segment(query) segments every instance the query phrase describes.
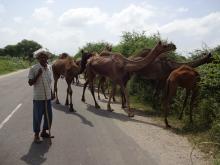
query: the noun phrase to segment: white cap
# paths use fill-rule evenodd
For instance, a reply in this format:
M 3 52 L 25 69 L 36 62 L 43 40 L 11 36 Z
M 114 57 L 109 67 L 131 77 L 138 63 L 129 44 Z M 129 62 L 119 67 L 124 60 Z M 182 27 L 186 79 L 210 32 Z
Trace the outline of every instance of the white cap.
M 34 58 L 39 58 L 37 57 L 41 54 L 45 54 L 49 59 L 51 56 L 51 54 L 47 48 L 41 48 L 36 51 L 34 52 L 33 53 Z

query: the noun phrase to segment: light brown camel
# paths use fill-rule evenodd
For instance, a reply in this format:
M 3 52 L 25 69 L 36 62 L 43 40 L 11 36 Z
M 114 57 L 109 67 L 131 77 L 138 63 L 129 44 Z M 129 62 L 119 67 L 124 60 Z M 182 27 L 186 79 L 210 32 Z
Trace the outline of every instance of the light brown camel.
M 62 59 L 62 58 L 57 60 L 52 64 L 52 68 L 54 80 L 54 94 L 53 94 L 56 100 L 56 103 L 59 104 L 58 93 L 57 88 L 57 84 L 58 80 L 62 74 L 64 76 L 68 86 L 67 88 L 67 92 L 65 105 L 70 105 L 69 110 L 70 111 L 74 111 L 72 101 L 72 94 L 71 83 L 76 75 L 80 74 L 84 71 L 86 62 L 92 55 L 93 54 L 82 51 L 82 56 L 81 65 L 79 66 L 75 64 L 75 63 L 70 56 L 66 56 L 66 57 Z M 70 104 L 69 101 L 69 95 L 70 97 Z
M 85 94 L 85 89 L 88 83 L 89 83 L 90 89 L 91 92 L 95 103 L 95 108 L 100 108 L 100 107 L 96 101 L 94 93 L 93 81 L 96 75 L 97 74 L 108 77 L 113 81 L 113 85 L 112 89 L 107 106 L 107 110 L 109 111 L 113 111 L 111 108 L 110 103 L 116 87 L 117 83 L 120 87 L 127 100 L 128 114 L 129 118 L 134 116 L 133 111 L 131 111 L 129 104 L 128 94 L 126 89 L 123 83 L 123 76 L 128 72 L 134 72 L 150 64 L 158 56 L 162 53 L 171 50 L 176 49 L 175 45 L 171 43 L 172 44 L 164 44 L 160 41 L 159 41 L 156 46 L 152 49 L 148 55 L 141 60 L 130 60 L 118 53 L 106 52 L 102 52 L 107 55 L 95 57 L 90 58 L 86 66 L 87 75 L 87 79 L 84 85 L 82 99 L 82 101 L 85 101 L 84 92 Z
M 186 65 L 183 65 L 178 68 L 172 71 L 166 81 L 166 87 L 164 96 L 163 105 L 165 117 L 165 121 L 166 127 L 170 127 L 170 125 L 168 123 L 167 116 L 170 109 L 170 105 L 171 99 L 175 96 L 177 89 L 178 86 L 183 88 L 186 90 L 186 94 L 181 113 L 179 118 L 181 119 L 183 114 L 184 109 L 186 105 L 188 97 L 191 95 L 190 106 L 190 122 L 192 122 L 192 116 L 193 104 L 198 93 L 198 85 L 200 78 L 200 76 L 198 72 L 191 67 Z

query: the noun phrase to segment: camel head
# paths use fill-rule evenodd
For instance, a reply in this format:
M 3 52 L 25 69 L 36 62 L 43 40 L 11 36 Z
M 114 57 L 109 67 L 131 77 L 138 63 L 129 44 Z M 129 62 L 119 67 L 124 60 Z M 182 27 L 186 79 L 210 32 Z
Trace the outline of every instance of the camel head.
M 81 67 L 80 70 L 80 74 L 83 72 L 86 66 L 87 62 L 90 57 L 94 56 L 94 54 L 89 52 L 86 52 L 83 50 L 81 51 L 82 55 L 80 66 Z
M 155 47 L 154 49 L 157 48 L 158 49 L 158 53 L 160 54 L 165 53 L 167 52 L 176 50 L 176 48 L 175 44 L 171 43 L 173 42 L 169 43 L 164 43 L 166 42 L 162 43 L 160 40 Z
M 110 53 L 112 50 L 112 45 L 108 44 L 107 44 L 105 48 L 105 50 L 109 51 Z
M 59 59 L 64 59 L 68 57 L 69 55 L 67 53 L 63 53 L 59 55 Z
M 209 53 L 204 53 L 207 58 L 206 59 L 206 63 L 211 63 L 214 59 L 211 52 L 207 52 Z

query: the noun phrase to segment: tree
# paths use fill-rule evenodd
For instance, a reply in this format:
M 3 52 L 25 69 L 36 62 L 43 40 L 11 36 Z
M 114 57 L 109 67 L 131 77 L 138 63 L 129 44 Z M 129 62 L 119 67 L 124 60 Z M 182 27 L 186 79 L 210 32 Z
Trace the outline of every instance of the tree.
M 0 56 L 4 56 L 8 55 L 6 56 L 17 57 L 23 57 L 21 58 L 31 61 L 29 62 L 33 61 L 33 52 L 37 50 L 42 47 L 41 45 L 34 41 L 30 40 L 27 40 L 25 39 L 15 45 L 7 45 L 4 49 L 0 49 Z
M 32 60 L 33 58 L 33 52 L 37 50 L 42 47 L 41 45 L 34 41 L 30 40 L 27 40 L 25 39 L 23 40 L 16 45 L 17 49 L 17 54 L 18 52 L 19 56 L 29 60 Z
M 81 57 L 81 50 L 87 51 L 90 52 L 95 52 L 100 53 L 107 45 L 111 45 L 110 43 L 103 41 L 99 42 L 96 43 L 94 42 L 92 43 L 90 42 L 86 44 L 86 45 L 79 49 L 79 50 L 75 56 L 73 57 L 76 59 L 80 57 Z

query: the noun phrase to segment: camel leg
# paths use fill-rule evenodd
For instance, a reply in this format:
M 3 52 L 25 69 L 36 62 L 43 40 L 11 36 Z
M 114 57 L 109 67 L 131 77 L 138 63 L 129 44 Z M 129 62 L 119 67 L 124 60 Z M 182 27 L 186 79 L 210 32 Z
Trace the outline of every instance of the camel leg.
M 100 90 L 101 84 L 101 80 L 100 78 L 98 85 L 98 98 L 100 101 Z
M 87 79 L 85 83 L 84 82 L 83 92 L 82 96 L 81 101 L 85 102 L 85 91 L 87 86 L 89 82 Z
M 113 82 L 112 87 L 112 89 L 110 94 L 107 106 L 107 110 L 111 112 L 114 111 L 111 107 L 110 105 L 112 96 L 114 95 L 116 88 L 116 86 Z
M 105 90 L 104 87 L 106 79 L 105 77 L 101 77 L 99 81 L 98 88 L 98 98 L 100 101 L 100 87 L 105 98 L 106 100 L 107 98 L 105 94 Z
M 182 110 L 179 117 L 179 120 L 181 120 L 183 115 L 184 110 L 188 99 L 189 93 L 190 95 L 190 90 L 187 90 L 186 88 L 186 94 L 183 105 Z
M 94 91 L 94 86 L 93 79 L 92 77 L 89 81 L 89 83 L 90 91 L 93 97 L 95 104 L 95 106 L 98 110 L 100 107 L 97 102 L 95 98 Z M 94 77 L 95 77 L 95 76 L 94 75 Z
M 107 79 L 105 79 L 101 86 L 101 89 L 103 94 L 106 100 L 107 99 L 108 99 L 106 95 L 105 96 L 105 91 L 104 87 L 106 80 Z
M 76 84 L 79 85 L 79 76 L 77 74 L 76 79 Z
M 69 98 L 68 100 L 69 92 L 69 84 L 67 88 L 66 98 L 65 105 L 68 106 L 69 104 Z
M 115 95 L 117 87 L 117 85 L 115 85 L 115 87 L 114 92 L 112 96 L 113 102 L 116 102 Z M 112 90 L 113 90 L 113 89 L 112 88 Z
M 153 96 L 154 101 L 156 98 L 160 93 L 161 86 L 161 82 L 159 81 L 157 81 L 155 89 Z
M 170 109 L 169 102 L 167 99 L 165 99 L 164 104 L 164 121 L 167 128 L 171 128 L 171 127 L 168 122 L 167 118 L 169 109 Z
M 172 97 L 176 94 L 177 86 L 176 84 L 169 81 L 167 81 L 166 89 L 165 93 L 164 102 L 164 114 L 165 118 L 164 119 L 166 127 L 169 128 L 171 127 L 169 124 L 167 119 L 168 113 L 170 109 L 170 104 Z
M 121 94 L 122 108 L 126 108 L 126 100 L 125 95 L 122 90 L 121 88 L 120 90 Z
M 56 104 L 60 104 L 58 97 L 57 86 L 58 78 L 54 78 L 54 93 L 56 101 L 55 100 Z
M 122 85 L 120 85 L 121 89 L 123 92 L 125 96 L 126 100 L 126 105 L 128 109 L 128 117 L 134 117 L 134 113 L 130 108 L 129 96 L 126 88 Z
M 70 96 L 70 105 L 69 103 L 70 106 L 69 111 L 72 112 L 76 112 L 76 110 L 74 110 L 72 100 L 72 94 L 71 83 L 69 83 L 68 88 L 69 88 L 68 92 Z
M 198 93 L 198 88 L 194 89 L 194 91 L 193 89 L 191 98 L 190 103 L 190 122 L 192 123 L 193 122 L 192 115 L 193 108 L 195 99 L 197 97 Z
M 112 95 L 113 101 L 114 102 L 116 102 L 115 95 L 116 92 L 114 92 L 113 97 Z M 116 91 L 116 89 L 114 90 Z

